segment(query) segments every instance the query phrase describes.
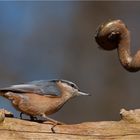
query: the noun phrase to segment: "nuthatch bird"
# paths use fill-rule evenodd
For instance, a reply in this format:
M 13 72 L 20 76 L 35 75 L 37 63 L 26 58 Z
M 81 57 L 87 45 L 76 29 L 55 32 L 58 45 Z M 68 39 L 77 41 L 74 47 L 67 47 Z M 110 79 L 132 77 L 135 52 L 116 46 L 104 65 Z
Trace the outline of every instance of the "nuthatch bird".
M 76 96 L 85 95 L 89 95 L 89 94 L 82 92 L 79 89 L 75 84 L 69 81 L 65 80 L 61 80 L 55 79 L 57 80 L 53 80 L 45 81 L 47 80 L 34 81 L 26 83 L 27 84 L 13 85 L 12 86 L 5 88 L 1 88 L 0 91 L 0 95 L 9 99 L 12 103 L 14 107 L 22 113 L 23 113 L 30 116 L 32 118 L 34 118 L 36 116 L 40 116 L 44 117 L 48 120 L 56 123 L 56 121 L 46 116 L 49 115 L 50 115 L 56 112 L 70 99 Z

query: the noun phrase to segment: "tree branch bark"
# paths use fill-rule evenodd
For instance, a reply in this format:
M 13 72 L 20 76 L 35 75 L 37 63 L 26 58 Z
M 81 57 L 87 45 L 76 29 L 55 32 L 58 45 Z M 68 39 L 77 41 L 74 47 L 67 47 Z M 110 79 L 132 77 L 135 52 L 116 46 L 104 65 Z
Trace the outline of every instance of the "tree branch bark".
M 121 121 L 111 121 L 91 122 L 86 122 L 78 124 L 64 125 L 58 125 L 54 127 L 54 129 L 55 133 L 53 133 L 51 129 L 53 125 L 48 122 L 41 123 L 28 121 L 15 118 L 13 118 L 5 117 L 10 113 L 2 110 L 0 112 L 0 139 L 3 140 L 17 140 L 34 139 L 38 140 L 43 139 L 48 140 L 46 139 L 53 140 L 59 140 L 66 139 L 64 140 L 78 139 L 82 139 L 86 140 L 90 139 L 95 140 L 93 139 L 100 140 L 108 140 L 112 139 L 119 140 L 127 140 L 131 139 L 136 140 L 140 139 L 140 109 L 133 110 L 127 111 L 123 108 L 120 112 L 121 117 Z

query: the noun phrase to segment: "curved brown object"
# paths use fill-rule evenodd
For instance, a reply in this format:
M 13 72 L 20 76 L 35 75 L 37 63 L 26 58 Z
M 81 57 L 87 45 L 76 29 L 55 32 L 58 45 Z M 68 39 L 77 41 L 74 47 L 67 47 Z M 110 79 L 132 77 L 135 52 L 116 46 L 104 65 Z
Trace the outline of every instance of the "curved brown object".
M 109 21 L 104 23 L 99 26 L 96 32 L 95 37 L 96 42 L 100 45 L 100 47 L 104 49 L 105 50 L 112 50 L 117 48 L 118 52 L 118 55 L 121 63 L 123 67 L 127 70 L 131 72 L 135 72 L 140 70 L 140 50 L 133 56 L 131 56 L 130 47 L 130 33 L 125 24 L 120 20 L 109 20 Z

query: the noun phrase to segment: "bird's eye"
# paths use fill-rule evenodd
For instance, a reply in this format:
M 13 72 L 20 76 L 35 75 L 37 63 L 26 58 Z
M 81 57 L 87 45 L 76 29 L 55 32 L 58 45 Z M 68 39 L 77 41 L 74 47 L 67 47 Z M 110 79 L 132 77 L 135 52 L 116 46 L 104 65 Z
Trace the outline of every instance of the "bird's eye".
M 76 86 L 74 84 L 70 84 L 72 85 L 70 86 L 74 88 Z
M 71 87 L 78 90 L 80 89 L 74 84 L 71 84 Z

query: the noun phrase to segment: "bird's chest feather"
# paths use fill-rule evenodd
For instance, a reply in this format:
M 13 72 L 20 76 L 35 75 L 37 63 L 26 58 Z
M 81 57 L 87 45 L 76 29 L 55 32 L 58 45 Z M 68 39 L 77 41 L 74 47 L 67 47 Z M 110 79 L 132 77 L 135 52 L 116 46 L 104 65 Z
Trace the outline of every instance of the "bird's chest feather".
M 45 113 L 47 115 L 51 114 L 59 110 L 63 105 L 66 101 L 66 99 L 65 98 L 56 96 L 57 97 L 53 96 L 45 96 L 37 94 L 26 94 L 24 95 L 28 96 L 29 100 L 28 98 L 28 103 L 25 104 L 29 104 L 28 105 L 27 109 L 28 108 L 31 110 L 38 112 L 38 114 Z M 25 106 L 24 103 L 20 104 L 23 106 Z

